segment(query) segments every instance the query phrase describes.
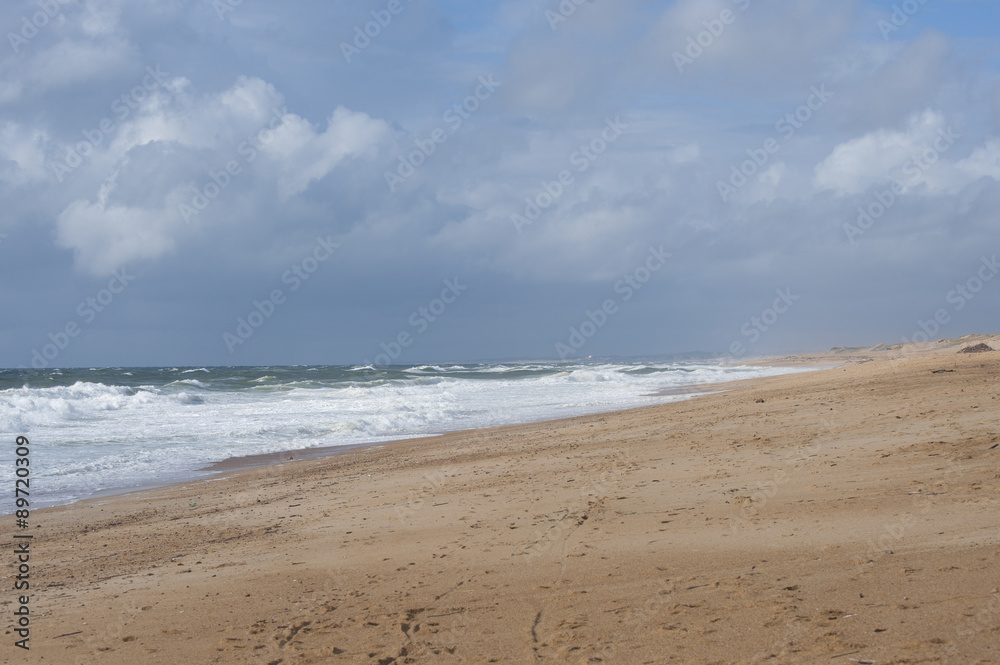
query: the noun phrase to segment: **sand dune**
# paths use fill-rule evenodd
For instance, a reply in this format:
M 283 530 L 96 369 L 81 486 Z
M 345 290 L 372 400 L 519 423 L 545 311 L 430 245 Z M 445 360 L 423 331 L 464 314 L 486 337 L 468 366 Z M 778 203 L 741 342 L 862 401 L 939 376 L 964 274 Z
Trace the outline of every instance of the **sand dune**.
M 286 463 L 227 474 L 223 478 L 33 512 L 36 529 L 31 652 L 5 647 L 3 663 L 121 663 L 646 663 L 1000 663 L 1000 381 L 1000 353 L 958 354 L 964 340 L 914 353 L 898 349 L 850 350 L 788 362 L 851 363 L 834 369 L 728 385 L 726 392 L 661 406 L 562 421 L 471 432 L 355 450 L 327 459 Z M 9 590 L 14 569 L 8 563 L 3 584 Z

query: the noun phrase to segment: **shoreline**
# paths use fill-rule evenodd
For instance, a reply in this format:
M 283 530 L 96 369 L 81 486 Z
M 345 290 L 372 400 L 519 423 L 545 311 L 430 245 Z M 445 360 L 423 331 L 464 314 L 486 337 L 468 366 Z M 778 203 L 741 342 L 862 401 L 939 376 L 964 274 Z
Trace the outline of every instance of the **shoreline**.
M 971 356 L 944 352 L 742 381 L 730 390 L 635 409 L 392 442 L 335 456 L 260 466 L 201 481 L 32 511 L 38 540 L 31 657 L 115 665 L 139 662 L 304 663 L 604 662 L 620 664 L 678 661 L 687 665 L 815 662 L 845 655 L 881 662 L 997 662 L 1000 608 L 1000 539 L 994 524 L 1000 501 L 1000 437 L 995 420 L 1000 353 Z
M 500 430 L 510 427 L 555 423 L 593 416 L 626 413 L 633 410 L 666 405 L 680 400 L 672 400 L 653 404 L 641 405 L 564 417 L 523 422 L 477 428 L 467 428 L 441 431 L 419 436 L 407 435 L 401 438 L 347 445 L 292 449 L 285 451 L 230 457 L 200 468 L 195 472 L 217 474 L 250 469 L 295 461 L 303 461 L 330 458 L 354 450 L 405 443 L 412 443 L 453 434 L 460 434 L 486 430 Z M 722 392 L 735 385 L 772 377 L 756 377 L 747 379 L 665 388 L 647 395 L 651 397 L 694 397 Z M 821 371 L 827 367 L 816 367 L 806 371 Z M 785 373 L 773 376 L 786 376 Z
M 337 456 L 354 450 L 384 446 L 439 437 L 443 435 L 563 421 L 586 416 L 617 413 L 670 403 L 678 400 L 669 400 L 660 402 L 561 417 L 473 428 L 443 430 L 425 434 L 409 434 L 393 439 L 382 439 L 368 442 L 292 449 L 272 452 L 235 456 L 216 461 L 194 469 L 173 473 L 171 479 L 163 482 L 150 479 L 134 486 L 105 488 L 86 496 L 63 503 L 45 505 L 44 509 L 72 505 L 80 502 L 212 480 L 221 474 L 296 461 L 321 459 Z M 731 386 L 768 377 L 749 378 L 664 388 L 644 396 L 649 397 L 664 397 L 691 398 L 727 389 Z M 824 366 L 796 366 L 796 371 L 818 371 Z M 781 365 L 765 362 L 745 365 L 749 367 L 780 367 Z M 1 512 L 0 516 L 14 514 Z
M 723 394 L 735 390 L 750 390 L 757 383 L 806 374 L 813 374 L 840 368 L 807 364 L 798 365 L 803 371 L 702 384 L 665 388 L 648 396 L 681 398 L 655 403 L 557 418 L 476 428 L 456 429 L 418 436 L 407 435 L 402 438 L 336 446 L 326 446 L 230 457 L 193 470 L 182 478 L 162 483 L 149 483 L 136 487 L 103 489 L 92 495 L 69 502 L 36 509 L 33 513 L 68 508 L 94 502 L 98 505 L 106 505 L 109 499 L 126 500 L 159 491 L 184 490 L 222 480 L 238 480 L 245 474 L 273 469 L 334 461 L 342 457 L 354 456 L 364 461 L 366 453 L 391 455 L 398 450 L 413 451 L 423 444 L 445 445 L 452 440 L 472 435 L 506 435 L 526 429 L 572 426 L 598 419 L 602 421 L 607 417 L 617 417 L 671 406 L 691 399 Z M 763 361 L 750 366 L 771 366 Z

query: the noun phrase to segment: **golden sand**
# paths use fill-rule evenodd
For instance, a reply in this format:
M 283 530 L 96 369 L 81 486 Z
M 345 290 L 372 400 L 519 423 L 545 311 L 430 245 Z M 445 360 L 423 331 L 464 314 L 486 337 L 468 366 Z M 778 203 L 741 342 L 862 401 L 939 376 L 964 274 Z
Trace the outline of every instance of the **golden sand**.
M 31 651 L 13 649 L 12 591 L 6 591 L 4 663 L 82 664 L 213 663 L 305 664 L 310 663 L 704 663 L 1000 663 L 1000 353 L 957 354 L 955 344 L 901 359 L 897 350 L 853 351 L 789 362 L 851 363 L 836 369 L 730 384 L 727 391 L 660 406 L 545 423 L 459 433 L 348 451 L 340 455 L 228 473 L 218 478 L 34 512 Z M 13 564 L 6 565 L 3 588 L 12 587 Z

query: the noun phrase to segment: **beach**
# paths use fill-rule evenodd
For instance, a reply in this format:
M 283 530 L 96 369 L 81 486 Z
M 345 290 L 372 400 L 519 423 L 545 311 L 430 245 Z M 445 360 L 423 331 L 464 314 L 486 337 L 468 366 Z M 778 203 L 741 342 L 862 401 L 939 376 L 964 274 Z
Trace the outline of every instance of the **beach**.
M 1000 353 L 960 354 L 961 341 L 910 354 L 876 348 L 789 359 L 792 364 L 839 365 L 832 369 L 732 382 L 692 399 L 622 411 L 532 424 L 480 429 L 348 450 L 336 455 L 224 472 L 214 478 L 32 511 L 31 651 L 14 648 L 14 556 L 4 566 L 5 663 L 401 663 L 933 663 L 1000 663 L 1000 445 Z
M 0 436 L 27 436 L 33 443 L 31 509 L 62 505 L 93 497 L 203 479 L 214 472 L 262 465 L 294 455 L 296 459 L 325 455 L 354 446 L 418 438 L 453 432 L 546 421 L 665 403 L 714 384 L 808 370 L 804 367 L 705 361 L 689 362 L 660 359 L 655 361 L 496 362 L 467 364 L 374 366 L 370 365 L 218 367 L 157 367 L 0 370 Z M 0 477 L 14 473 L 13 460 L 0 458 Z

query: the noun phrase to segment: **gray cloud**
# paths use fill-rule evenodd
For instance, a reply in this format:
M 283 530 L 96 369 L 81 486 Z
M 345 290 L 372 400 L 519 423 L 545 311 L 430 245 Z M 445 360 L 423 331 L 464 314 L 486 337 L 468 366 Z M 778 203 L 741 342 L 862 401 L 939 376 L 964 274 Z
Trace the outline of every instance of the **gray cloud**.
M 140 3 L 84 0 L 64 5 L 59 17 L 0 58 L 0 193 L 6 214 L 0 224 L 0 273 L 10 289 L 2 301 L 13 322 L 0 334 L 0 363 L 20 365 L 113 270 L 128 266 L 137 282 L 60 360 L 70 364 L 352 362 L 371 354 L 445 278 L 460 277 L 474 286 L 413 351 L 413 360 L 548 356 L 567 330 L 660 244 L 675 257 L 587 347 L 587 353 L 632 354 L 729 347 L 743 322 L 766 307 L 776 289 L 790 287 L 802 298 L 753 351 L 884 341 L 909 333 L 998 242 L 993 217 L 1000 178 L 999 85 L 990 52 L 955 26 L 976 23 L 981 3 L 950 5 L 960 18 L 939 26 L 928 11 L 887 42 L 875 26 L 880 9 L 867 3 L 585 2 L 553 30 L 546 15 L 559 5 L 516 0 L 463 8 L 413 0 L 349 63 L 338 46 L 385 4 L 297 1 L 281 6 L 246 0 L 220 19 L 209 3 L 180 0 Z M 343 247 L 252 340 L 230 355 L 220 335 L 327 234 Z M 956 315 L 949 334 L 992 326 L 1000 291 L 992 287 Z M 859 237 L 845 232 L 895 181 L 904 188 Z M 949 127 L 960 137 L 924 168 L 906 170 Z M 674 56 L 703 30 L 720 32 L 679 72 Z M 0 22 L 13 32 L 38 6 L 22 1 L 0 9 Z M 494 91 L 459 113 L 483 77 L 500 82 Z M 385 176 L 400 169 L 401 159 L 421 162 L 393 189 Z M 719 196 L 736 169 L 750 173 L 731 196 Z M 832 94 L 818 106 L 812 92 L 822 86 Z M 152 84 L 146 67 L 166 73 Z

